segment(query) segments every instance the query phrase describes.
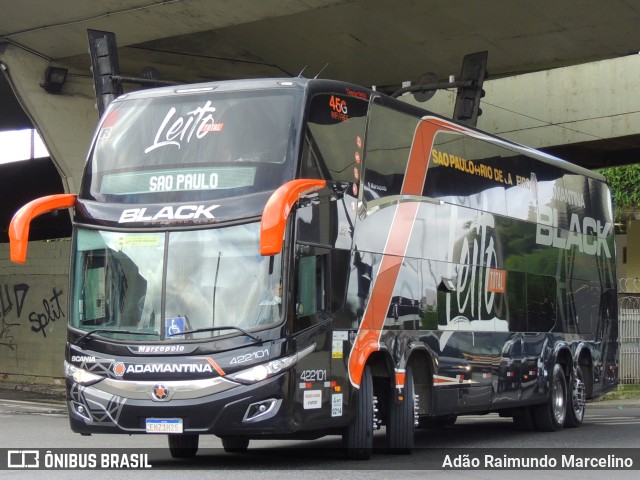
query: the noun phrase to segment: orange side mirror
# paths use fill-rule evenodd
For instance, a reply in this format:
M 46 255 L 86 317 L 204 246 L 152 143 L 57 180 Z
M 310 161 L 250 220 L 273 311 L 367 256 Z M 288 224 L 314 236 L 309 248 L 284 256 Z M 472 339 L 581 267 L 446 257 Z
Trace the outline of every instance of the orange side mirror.
M 12 262 L 19 263 L 24 263 L 26 259 L 29 235 L 30 224 L 32 220 L 41 215 L 55 210 L 72 207 L 75 203 L 76 198 L 76 194 L 57 194 L 42 197 L 34 200 L 21 207 L 14 215 L 11 221 L 9 229 L 10 249 L 10 257 Z
M 279 187 L 271 196 L 267 202 L 263 211 L 260 228 L 260 254 L 264 256 L 274 255 L 281 252 L 286 223 L 292 207 L 302 195 L 309 194 L 326 186 L 326 180 L 308 179 L 296 179 L 288 182 Z

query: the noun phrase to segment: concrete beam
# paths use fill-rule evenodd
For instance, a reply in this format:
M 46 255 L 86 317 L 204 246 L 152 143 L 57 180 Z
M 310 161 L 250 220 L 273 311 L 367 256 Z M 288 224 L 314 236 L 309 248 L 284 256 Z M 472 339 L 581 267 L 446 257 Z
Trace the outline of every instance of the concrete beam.
M 486 94 L 481 103 L 482 114 L 477 121 L 479 129 L 528 146 L 540 148 L 621 137 L 640 133 L 640 54 L 624 57 L 503 78 L 485 81 L 484 88 Z M 440 91 L 427 103 L 418 103 L 408 95 L 401 99 L 448 117 L 452 115 L 455 98 L 455 91 Z M 491 61 L 489 56 L 489 71 Z
M 478 123 L 480 129 L 531 147 L 540 148 L 636 135 L 640 133 L 640 54 L 615 59 L 486 81 L 485 86 L 486 95 L 480 104 L 483 111 Z M 7 67 L 19 100 L 43 138 L 62 177 L 66 190 L 74 194 L 79 187 L 82 170 L 93 131 L 98 121 L 92 80 L 83 74 L 69 76 L 61 94 L 53 95 L 44 91 L 41 86 L 46 68 L 50 62 L 12 45 L 7 45 L 0 53 L 0 59 Z M 441 91 L 427 103 L 416 103 L 412 96 L 401 97 L 407 101 L 449 117 L 453 111 L 455 91 Z

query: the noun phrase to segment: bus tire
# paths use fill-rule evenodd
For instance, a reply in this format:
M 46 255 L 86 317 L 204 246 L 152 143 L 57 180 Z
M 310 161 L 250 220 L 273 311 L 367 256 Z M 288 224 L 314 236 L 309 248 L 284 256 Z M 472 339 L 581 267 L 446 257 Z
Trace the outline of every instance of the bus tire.
M 395 388 L 391 388 L 389 394 L 389 412 L 386 433 L 387 446 L 391 453 L 402 454 L 410 454 L 414 444 L 414 435 L 416 414 L 415 409 L 415 392 L 414 381 L 411 367 L 407 367 L 405 374 L 405 382 L 403 392 L 403 400 L 399 401 L 396 393 Z
M 354 413 L 354 420 L 347 426 L 343 436 L 343 441 L 347 457 L 354 460 L 368 460 L 371 456 L 373 445 L 374 415 L 374 406 L 373 383 L 372 376 L 369 368 L 367 365 L 364 369 L 359 390 L 356 395 L 355 404 L 353 407 Z
M 176 435 L 168 435 L 168 442 L 171 456 L 174 458 L 190 458 L 195 456 L 198 450 L 199 442 L 199 435 L 195 434 L 178 434 Z
M 229 453 L 237 453 L 246 452 L 248 448 L 249 443 L 250 439 L 243 437 L 222 437 L 221 439 L 224 450 Z
M 549 397 L 546 403 L 532 407 L 533 411 L 533 415 L 537 430 L 542 431 L 555 431 L 559 430 L 563 427 L 567 413 L 567 385 L 564 371 L 561 365 L 557 363 L 554 366 L 549 385 Z
M 582 424 L 585 412 L 585 387 L 584 376 L 581 367 L 577 365 L 576 369 L 575 376 L 572 375 L 568 394 L 568 400 L 567 415 L 564 423 L 565 427 L 573 428 L 578 427 Z

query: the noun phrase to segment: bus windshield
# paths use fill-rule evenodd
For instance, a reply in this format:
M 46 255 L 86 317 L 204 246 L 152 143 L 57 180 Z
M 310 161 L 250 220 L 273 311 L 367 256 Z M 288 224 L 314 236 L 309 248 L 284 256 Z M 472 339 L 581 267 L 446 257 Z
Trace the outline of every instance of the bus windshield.
M 230 227 L 195 231 L 128 233 L 78 229 L 75 236 L 76 250 L 73 284 L 75 301 L 72 309 L 71 326 L 84 330 L 100 330 L 100 335 L 110 335 L 106 330 L 135 332 L 130 335 L 113 332 L 115 338 L 134 341 L 198 339 L 227 334 L 228 330 L 216 331 L 215 327 L 229 326 L 250 329 L 271 326 L 281 320 L 281 272 L 280 257 L 262 257 L 258 251 L 258 223 Z M 182 333 L 199 329 L 213 329 L 210 331 L 191 335 Z M 140 332 L 149 332 L 149 338 L 141 337 Z
M 218 199 L 274 189 L 292 177 L 291 155 L 295 120 L 294 113 L 300 111 L 301 93 L 288 89 L 228 92 L 150 97 L 115 102 L 100 125 L 89 160 L 80 194 L 81 198 L 107 202 L 132 203 L 180 202 L 197 200 Z

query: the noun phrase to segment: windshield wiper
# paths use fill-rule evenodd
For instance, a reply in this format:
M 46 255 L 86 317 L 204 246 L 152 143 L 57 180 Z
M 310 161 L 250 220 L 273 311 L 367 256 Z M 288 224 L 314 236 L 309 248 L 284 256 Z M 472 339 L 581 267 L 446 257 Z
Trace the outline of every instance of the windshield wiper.
M 168 337 L 179 335 L 193 334 L 195 333 L 210 332 L 226 330 L 235 330 L 240 332 L 254 340 L 262 343 L 263 340 L 259 337 L 239 327 L 231 326 L 219 326 L 217 327 L 212 327 L 190 330 L 173 334 L 168 335 Z
M 79 345 L 83 343 L 93 335 L 99 333 L 129 334 L 132 335 L 149 335 L 160 336 L 159 332 L 148 332 L 128 330 L 101 329 L 95 329 L 88 332 L 77 338 L 74 344 Z

